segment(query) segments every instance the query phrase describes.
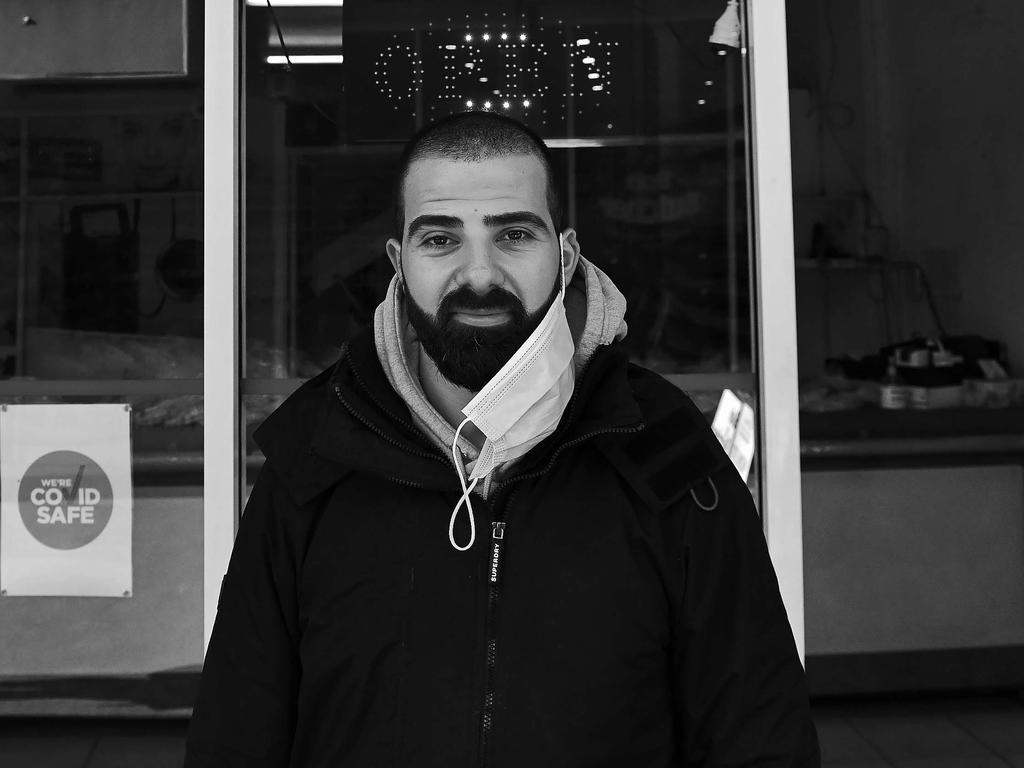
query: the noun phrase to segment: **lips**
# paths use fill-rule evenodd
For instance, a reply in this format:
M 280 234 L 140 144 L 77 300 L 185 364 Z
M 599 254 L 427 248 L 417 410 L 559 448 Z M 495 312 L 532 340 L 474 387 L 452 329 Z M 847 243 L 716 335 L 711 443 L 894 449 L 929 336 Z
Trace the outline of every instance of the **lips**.
M 455 309 L 452 313 L 452 319 L 471 325 L 497 325 L 504 324 L 512 320 L 512 316 L 511 311 L 490 309 L 485 310 L 477 309 Z
M 478 329 L 482 332 L 503 331 L 511 326 L 521 326 L 525 315 L 522 305 L 514 295 L 503 289 L 494 287 L 482 296 L 465 285 L 446 296 L 439 306 L 437 316 L 444 325 L 457 331 L 472 333 L 479 344 L 479 338 L 476 334 Z

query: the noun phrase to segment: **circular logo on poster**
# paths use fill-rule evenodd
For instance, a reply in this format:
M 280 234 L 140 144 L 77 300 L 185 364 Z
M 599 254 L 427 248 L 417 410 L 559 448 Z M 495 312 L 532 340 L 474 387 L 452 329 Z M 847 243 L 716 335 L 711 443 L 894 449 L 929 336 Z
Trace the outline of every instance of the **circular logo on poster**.
M 44 455 L 32 463 L 21 480 L 18 496 L 21 517 L 28 531 L 45 546 L 61 550 L 77 549 L 88 544 L 98 537 L 110 520 L 113 504 L 112 488 L 108 477 L 98 464 L 86 455 L 72 451 L 56 451 Z

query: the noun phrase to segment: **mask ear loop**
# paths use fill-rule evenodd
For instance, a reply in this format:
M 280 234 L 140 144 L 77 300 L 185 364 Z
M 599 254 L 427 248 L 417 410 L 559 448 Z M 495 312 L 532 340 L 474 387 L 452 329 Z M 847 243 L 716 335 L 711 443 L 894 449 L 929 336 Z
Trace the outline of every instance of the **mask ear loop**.
M 475 518 L 471 502 L 470 495 L 480 479 L 475 477 L 467 486 L 462 460 L 457 447 L 459 437 L 464 426 L 471 420 L 467 417 L 462 422 L 457 429 L 451 448 L 453 460 L 463 492 L 452 513 L 449 524 L 449 539 L 451 544 L 456 550 L 461 552 L 469 549 L 474 545 L 476 532 L 475 525 Z M 454 527 L 459 510 L 465 504 L 469 517 L 471 534 L 469 542 L 465 547 L 460 547 L 454 540 Z
M 564 235 L 559 233 L 559 271 L 560 281 L 561 297 L 564 301 L 566 290 L 564 256 Z

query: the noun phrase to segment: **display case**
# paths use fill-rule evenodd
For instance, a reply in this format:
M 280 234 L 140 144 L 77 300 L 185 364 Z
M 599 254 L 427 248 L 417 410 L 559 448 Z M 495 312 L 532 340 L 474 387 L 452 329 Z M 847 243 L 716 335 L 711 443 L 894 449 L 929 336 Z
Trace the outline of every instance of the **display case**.
M 790 3 L 790 82 L 793 126 L 796 264 L 806 574 L 808 675 L 813 693 L 832 694 L 1024 686 L 1024 381 L 1024 336 L 1018 295 L 1024 272 L 1016 251 L 1021 228 L 1014 201 L 1021 196 L 1023 166 L 1014 137 L 986 128 L 989 113 L 1008 126 L 1021 118 L 1017 103 L 1006 105 L 1001 76 L 1023 60 L 1010 41 L 1023 18 L 1018 9 L 986 2 L 967 10 L 951 6 L 795 1 Z

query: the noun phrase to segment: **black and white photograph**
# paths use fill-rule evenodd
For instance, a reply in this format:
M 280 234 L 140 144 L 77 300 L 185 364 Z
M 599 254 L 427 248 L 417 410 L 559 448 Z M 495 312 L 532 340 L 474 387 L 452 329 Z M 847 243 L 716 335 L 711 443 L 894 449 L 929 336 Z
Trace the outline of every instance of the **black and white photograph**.
M 999 0 L 0 0 L 0 768 L 1024 768 L 1024 102 L 1015 95 L 1024 65 L 1024 3 Z

